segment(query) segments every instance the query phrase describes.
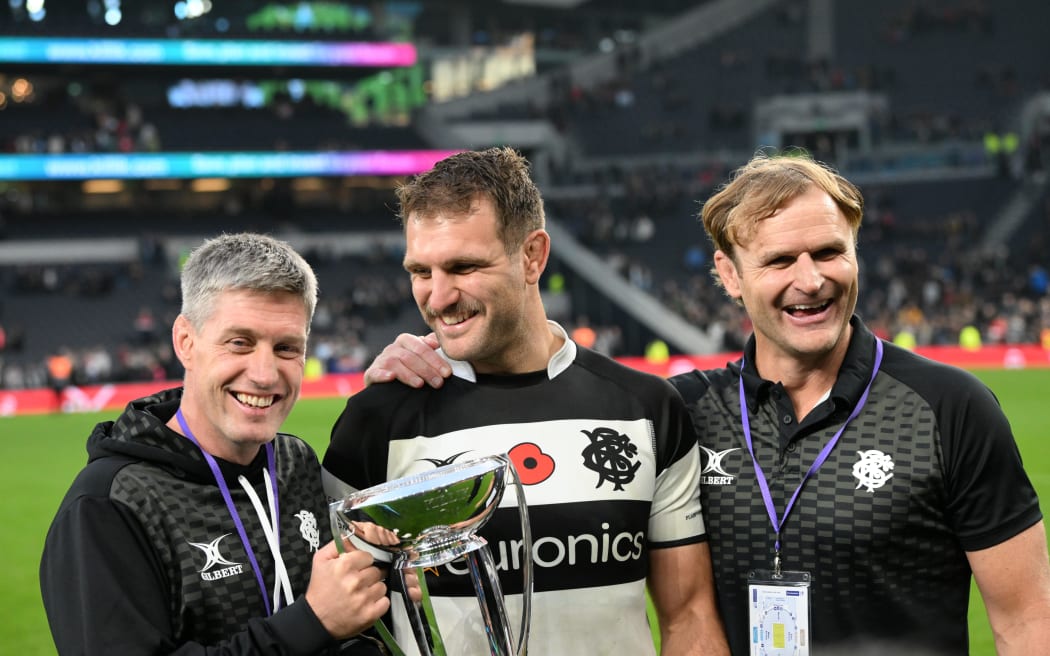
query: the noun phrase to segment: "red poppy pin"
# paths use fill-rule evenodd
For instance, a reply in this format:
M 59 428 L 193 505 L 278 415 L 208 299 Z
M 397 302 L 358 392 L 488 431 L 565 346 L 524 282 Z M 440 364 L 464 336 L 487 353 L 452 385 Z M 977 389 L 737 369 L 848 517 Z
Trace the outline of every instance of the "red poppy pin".
M 517 471 L 520 480 L 523 485 L 535 485 L 548 479 L 553 473 L 555 466 L 554 459 L 545 453 L 536 445 L 532 443 L 522 443 L 513 447 L 508 454 Z

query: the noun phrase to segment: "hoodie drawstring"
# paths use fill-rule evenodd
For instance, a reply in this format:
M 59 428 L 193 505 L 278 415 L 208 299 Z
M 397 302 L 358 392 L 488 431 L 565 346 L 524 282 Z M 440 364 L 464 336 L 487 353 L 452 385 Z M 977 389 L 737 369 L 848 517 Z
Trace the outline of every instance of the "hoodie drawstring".
M 283 588 L 285 601 L 290 604 L 293 600 L 290 580 L 280 550 L 280 546 L 277 538 L 278 532 L 278 519 L 275 501 L 274 488 L 268 471 L 263 470 L 270 512 L 269 517 L 258 495 L 244 475 L 239 476 L 238 480 L 250 499 L 262 526 L 274 561 L 275 569 L 275 576 L 273 598 L 273 612 L 277 611 L 280 606 L 280 597 Z

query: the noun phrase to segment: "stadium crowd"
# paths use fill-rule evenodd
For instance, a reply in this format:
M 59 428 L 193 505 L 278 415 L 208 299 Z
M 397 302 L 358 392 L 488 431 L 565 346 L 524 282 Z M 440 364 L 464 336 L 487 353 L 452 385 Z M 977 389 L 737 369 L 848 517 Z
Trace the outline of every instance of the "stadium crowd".
M 1045 251 L 1050 242 L 1050 196 L 1043 195 L 1021 239 L 989 249 L 975 249 L 983 227 L 994 217 L 966 209 L 954 209 L 932 214 L 907 213 L 897 207 L 896 196 L 905 193 L 884 184 L 866 190 L 869 201 L 859 239 L 864 290 L 858 309 L 872 328 L 882 337 L 914 345 L 958 345 L 963 329 L 978 329 L 983 344 L 1043 344 L 1050 348 L 1050 299 Z M 694 216 L 724 169 L 716 163 L 697 171 L 691 167 L 657 166 L 616 173 L 598 184 L 598 189 L 616 188 L 622 192 L 551 202 L 556 216 L 574 218 L 570 223 L 582 242 L 601 254 L 626 280 L 650 293 L 705 332 L 722 336 L 724 350 L 739 350 L 751 329 L 743 310 L 727 302 L 710 274 L 710 245 L 703 242 Z M 644 248 L 649 241 L 657 247 Z
M 5 296 L 95 299 L 106 297 L 142 302 L 129 325 L 115 325 L 109 335 L 99 335 L 99 343 L 75 347 L 63 343 L 27 345 L 34 337 L 22 318 L 10 316 L 0 305 L 0 388 L 9 389 L 44 387 L 53 384 L 48 362 L 59 353 L 71 362 L 70 384 L 84 385 L 122 382 L 176 380 L 183 372 L 172 351 L 170 336 L 159 326 L 169 326 L 179 311 L 181 300 L 175 278 L 171 277 L 158 289 L 138 289 L 143 267 L 165 266 L 155 261 L 129 265 L 21 266 L 2 276 Z M 412 309 L 407 279 L 402 275 L 396 254 L 377 253 L 367 258 L 348 256 L 324 263 L 333 276 L 324 282 L 325 287 L 314 317 L 310 356 L 322 372 L 340 373 L 361 371 L 374 355 L 364 344 L 364 336 L 369 330 L 379 331 L 399 318 L 402 313 Z M 324 259 L 325 255 L 315 252 L 311 260 Z M 76 319 L 69 317 L 69 324 L 76 330 Z M 43 318 L 53 323 L 56 317 Z
M 979 252 L 969 249 L 986 217 L 958 211 L 936 216 L 899 216 L 894 210 L 891 189 L 872 192 L 860 238 L 861 275 L 865 283 L 858 310 L 875 332 L 885 338 L 912 345 L 956 345 L 965 329 L 977 329 L 983 344 L 1041 344 L 1050 349 L 1050 278 L 1043 255 L 1050 244 L 1050 197 L 1042 198 L 1038 219 L 1019 244 Z M 710 245 L 703 242 L 694 216 L 717 173 L 710 167 L 691 177 L 668 175 L 668 169 L 656 167 L 623 176 L 623 196 L 554 201 L 547 208 L 553 217 L 575 217 L 567 222 L 584 244 L 602 255 L 628 282 L 651 294 L 707 334 L 719 336 L 723 350 L 739 350 L 752 329 L 742 309 L 727 301 L 710 274 Z M 334 279 L 322 281 L 322 292 L 311 339 L 311 355 L 324 372 L 360 372 L 375 355 L 367 336 L 381 340 L 395 333 L 404 317 L 415 317 L 407 282 L 397 252 L 328 261 Z M 155 294 L 163 302 L 156 311 L 144 306 L 131 325 L 114 331 L 109 342 L 74 349 L 60 343 L 31 361 L 19 356 L 27 338 L 22 322 L 0 310 L 0 380 L 5 390 L 47 386 L 47 357 L 63 351 L 72 359 L 74 384 L 176 379 L 181 374 L 167 336 L 155 327 L 168 324 L 178 311 L 178 290 L 171 281 Z M 4 295 L 97 298 L 127 293 L 142 266 L 157 266 L 153 263 L 126 267 L 103 266 L 19 267 L 3 275 Z M 612 326 L 594 326 L 567 307 L 558 314 L 570 329 L 585 326 L 597 332 L 599 347 L 612 355 L 627 355 Z M 655 242 L 662 259 L 631 248 Z
M 789 0 L 740 29 L 673 57 L 650 59 L 628 39 L 616 43 L 615 76 L 590 87 L 552 70 L 547 77 L 552 91 L 549 105 L 500 106 L 499 118 L 545 118 L 580 145 L 578 158 L 552 164 L 550 187 L 571 191 L 547 194 L 548 212 L 634 285 L 650 293 L 731 351 L 739 349 L 752 328 L 741 309 L 727 302 L 710 275 L 711 245 L 704 241 L 696 217 L 702 203 L 755 143 L 748 117 L 759 94 L 855 91 L 885 92 L 895 100 L 871 125 L 874 143 L 928 145 L 961 139 L 985 144 L 984 157 L 1022 162 L 1025 175 L 1044 176 L 1050 153 L 1050 117 L 1038 122 L 1022 144 L 1014 127 L 1002 128 L 997 118 L 1050 86 L 1045 59 L 1016 58 L 1029 44 L 1020 39 L 989 51 L 1016 18 L 985 2 L 898 3 L 879 8 L 854 3 L 854 20 L 844 7 L 837 27 L 844 35 L 868 18 L 869 41 L 882 46 L 838 53 L 835 59 L 805 56 L 796 46 L 807 30 L 807 2 Z M 996 208 L 916 208 L 896 202 L 903 193 L 934 194 L 914 183 L 915 193 L 888 184 L 865 187 L 868 204 L 860 241 L 862 289 L 858 311 L 878 335 L 910 345 L 957 344 L 963 331 L 977 331 L 984 344 L 1040 343 L 1050 348 L 1050 300 L 1045 252 L 1050 244 L 1050 201 L 1044 191 L 1020 238 L 982 250 L 974 247 Z M 150 151 L 198 138 L 188 120 L 171 122 L 172 108 L 146 107 L 120 89 L 85 83 L 41 85 L 31 106 L 10 102 L 0 126 L 0 151 L 30 153 Z M 324 371 L 357 371 L 373 357 L 372 338 L 384 344 L 407 314 L 417 320 L 396 254 L 381 266 L 371 260 L 355 270 L 350 262 L 331 263 L 340 273 L 321 271 L 322 295 L 312 338 L 313 356 Z M 73 380 L 82 383 L 172 378 L 180 375 L 166 335 L 144 334 L 125 325 L 88 346 L 55 341 L 42 349 L 27 319 L 0 306 L 0 387 L 11 389 L 46 385 L 48 357 L 63 352 L 73 361 Z M 0 292 L 5 297 L 129 298 L 130 308 L 150 297 L 156 325 L 169 325 L 178 307 L 177 291 L 168 283 L 159 291 L 131 293 L 148 261 L 125 266 L 5 266 L 0 269 Z M 332 135 L 364 132 L 322 128 L 317 108 L 278 100 L 248 132 L 266 137 L 259 147 L 271 147 L 275 124 L 290 131 L 275 143 L 307 148 L 323 134 L 323 148 L 340 147 Z M 961 48 L 979 53 L 949 88 L 926 89 L 901 62 L 921 50 Z M 612 325 L 596 325 L 567 307 L 558 318 L 568 327 L 594 331 L 597 344 L 611 355 L 637 355 Z M 541 33 L 539 41 L 573 50 L 594 46 L 593 33 L 563 26 Z M 0 238 L 25 235 L 20 224 L 31 213 L 4 212 L 7 199 L 0 195 Z M 316 220 L 311 209 L 298 212 L 268 196 L 267 210 L 283 209 L 287 225 Z M 491 20 L 471 37 L 498 41 L 513 21 Z M 973 102 L 927 103 L 921 95 L 945 91 Z M 682 163 L 673 153 L 697 155 L 697 143 L 709 146 L 703 163 Z M 212 115 L 246 128 L 244 109 Z M 226 140 L 237 130 L 216 130 L 204 120 L 211 139 Z M 812 145 L 817 158 L 835 163 L 819 138 Z M 666 163 L 620 165 L 636 156 Z M 697 85 L 678 84 L 682 74 L 696 75 Z M 587 159 L 603 156 L 613 163 L 595 165 Z

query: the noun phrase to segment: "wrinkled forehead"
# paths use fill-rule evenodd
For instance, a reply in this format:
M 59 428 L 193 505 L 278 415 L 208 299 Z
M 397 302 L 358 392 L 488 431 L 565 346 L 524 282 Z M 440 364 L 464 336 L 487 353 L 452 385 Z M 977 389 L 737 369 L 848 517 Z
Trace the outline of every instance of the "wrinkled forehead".
M 406 222 L 425 220 L 437 217 L 467 216 L 479 212 L 486 203 L 493 203 L 485 193 L 472 191 L 467 193 L 453 193 L 435 194 L 425 197 L 415 199 L 407 209 Z
M 476 259 L 482 255 L 505 251 L 496 221 L 484 211 L 464 214 L 437 214 L 410 218 L 405 225 L 406 244 L 404 261 L 416 263 L 427 261 L 450 261 L 458 259 Z
M 786 214 L 795 221 L 810 220 L 813 227 L 819 226 L 840 228 L 855 240 L 856 232 L 842 208 L 829 193 L 816 184 L 809 184 L 783 193 L 775 197 L 766 197 L 763 202 L 742 203 L 733 210 L 728 227 L 729 239 L 738 246 L 745 246 L 756 237 L 757 233 L 768 228 L 770 224 L 780 224 L 782 219 Z

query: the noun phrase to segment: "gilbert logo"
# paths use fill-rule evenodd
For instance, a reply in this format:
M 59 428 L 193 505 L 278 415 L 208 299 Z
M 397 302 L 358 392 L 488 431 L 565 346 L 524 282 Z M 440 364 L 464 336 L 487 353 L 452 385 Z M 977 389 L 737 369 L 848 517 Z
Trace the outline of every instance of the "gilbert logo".
M 729 454 L 739 449 L 739 447 L 732 448 L 719 452 L 702 445 L 699 445 L 707 457 L 707 461 L 701 473 L 701 483 L 705 485 L 731 485 L 734 481 L 734 477 L 725 471 L 722 461 Z
M 201 550 L 205 555 L 206 561 L 200 572 L 202 580 L 209 581 L 219 580 L 240 574 L 244 570 L 242 565 L 231 561 L 222 556 L 219 551 L 219 543 L 230 534 L 225 534 L 208 543 L 197 543 L 189 542 L 188 544 Z M 220 565 L 227 566 L 219 569 L 211 569 Z

